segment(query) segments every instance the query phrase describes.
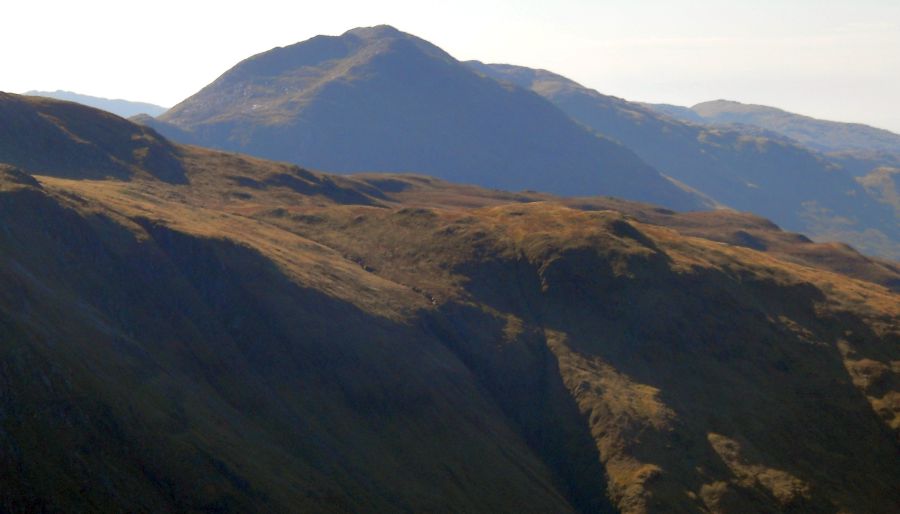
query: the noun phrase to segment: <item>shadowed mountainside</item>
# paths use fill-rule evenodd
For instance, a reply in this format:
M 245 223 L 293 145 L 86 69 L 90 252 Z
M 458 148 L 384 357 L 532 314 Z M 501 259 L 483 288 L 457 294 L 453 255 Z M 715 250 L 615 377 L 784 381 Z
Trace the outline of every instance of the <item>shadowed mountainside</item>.
M 387 26 L 355 29 L 337 37 L 319 36 L 298 44 L 265 52 L 243 61 L 196 94 L 171 109 L 150 125 L 173 139 L 338 172 L 383 171 L 409 171 L 429 174 L 449 180 L 512 190 L 532 189 L 564 194 L 605 194 L 652 202 L 683 210 L 709 207 L 713 203 L 669 181 L 627 149 L 582 128 L 537 94 L 480 76 L 432 44 Z
M 178 221 L 201 230 L 181 229 L 131 211 L 128 216 L 65 189 L 26 185 L 15 174 L 0 197 L 5 230 L 1 237 L 4 288 L 0 299 L 3 363 L 0 374 L 3 385 L 0 473 L 4 491 L 0 505 L 5 512 L 94 510 L 98 511 L 335 512 L 463 509 L 477 511 L 568 511 L 572 509 L 553 487 L 549 472 L 510 428 L 494 403 L 479 390 L 469 372 L 435 336 L 416 327 L 402 311 L 422 304 L 416 294 L 370 275 L 313 242 L 280 232 L 275 252 L 293 251 L 290 269 L 252 245 L 265 240 L 264 225 L 231 223 L 220 233 L 203 209 Z M 335 278 L 309 283 L 295 273 L 315 264 Z M 253 233 L 254 243 L 228 235 L 231 230 Z M 347 298 L 350 294 L 369 299 L 364 311 Z M 345 291 L 327 293 L 329 283 Z
M 546 97 L 574 119 L 629 146 L 643 159 L 664 173 L 732 208 L 758 213 L 791 230 L 800 231 L 820 240 L 838 240 L 850 243 L 870 254 L 900 259 L 900 220 L 892 210 L 867 194 L 866 189 L 855 181 L 853 176 L 828 159 L 784 137 L 763 129 L 700 126 L 692 123 L 685 123 L 658 113 L 643 105 L 604 95 L 551 72 L 501 64 L 485 64 L 474 61 L 467 64 L 480 73 L 530 89 Z
M 239 155 L 172 145 L 186 183 L 165 183 L 146 171 L 123 177 L 29 175 L 15 166 L 0 166 L 0 451 L 0 511 L 47 511 L 386 512 L 822 512 L 891 513 L 900 508 L 900 408 L 900 296 L 884 287 L 834 272 L 834 263 L 850 258 L 859 269 L 889 273 L 889 266 L 787 234 L 760 218 L 731 212 L 679 214 L 657 207 L 604 198 L 558 199 L 549 195 L 505 193 L 407 175 L 332 176 Z M 83 111 L 79 123 L 99 127 L 121 122 L 96 111 Z M 56 160 L 72 163 L 84 156 L 61 146 Z M 0 121 L 12 131 L 24 116 Z

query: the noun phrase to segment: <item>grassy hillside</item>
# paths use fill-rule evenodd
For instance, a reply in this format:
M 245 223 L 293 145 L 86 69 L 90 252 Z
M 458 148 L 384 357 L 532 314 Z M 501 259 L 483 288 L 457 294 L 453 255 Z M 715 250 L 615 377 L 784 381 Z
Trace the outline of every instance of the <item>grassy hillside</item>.
M 3 511 L 280 511 L 313 510 L 323 512 L 424 510 L 521 511 L 568 511 L 572 508 L 555 488 L 549 471 L 514 432 L 493 400 L 479 389 L 469 370 L 432 334 L 417 327 L 413 311 L 428 306 L 417 293 L 367 273 L 329 248 L 256 222 L 240 222 L 240 215 L 174 205 L 144 192 L 133 198 L 95 202 L 81 186 L 101 192 L 105 185 L 80 183 L 70 188 L 60 179 L 43 179 L 43 187 L 7 169 L 0 204 L 5 229 L 0 241 L 4 287 L 0 298 L 3 338 L 2 459 Z
M 145 171 L 122 177 L 28 174 L 13 165 L 0 167 L 0 445 L 1 509 L 10 512 L 56 511 L 585 512 L 897 512 L 900 475 L 900 381 L 900 296 L 889 287 L 892 267 L 838 247 L 811 243 L 750 214 L 679 214 L 657 207 L 602 198 L 560 199 L 547 195 L 505 193 L 407 175 L 332 176 L 233 154 L 171 145 L 185 182 L 166 182 Z M 89 111 L 81 121 L 103 126 L 111 120 Z M 846 264 L 859 279 L 835 272 Z
M 150 129 L 129 122 L 115 115 L 73 102 L 64 102 L 48 98 L 21 96 L 0 92 L 0 162 L 23 167 L 31 172 L 57 176 L 85 178 L 113 178 L 126 179 L 138 176 L 152 176 L 170 182 L 181 182 L 185 180 L 181 162 L 177 159 L 174 145 Z

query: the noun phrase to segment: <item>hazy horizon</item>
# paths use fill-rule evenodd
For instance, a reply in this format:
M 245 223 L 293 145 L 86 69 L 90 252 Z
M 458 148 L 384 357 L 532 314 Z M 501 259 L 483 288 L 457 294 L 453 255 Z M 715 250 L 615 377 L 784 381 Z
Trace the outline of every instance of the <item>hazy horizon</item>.
M 460 60 L 473 59 L 548 69 L 601 92 L 630 100 L 690 106 L 703 101 L 722 99 L 770 106 L 823 119 L 863 123 L 900 133 L 900 3 L 881 0 L 864 0 L 852 5 L 832 0 L 816 1 L 734 3 L 726 5 L 708 0 L 685 2 L 642 1 L 638 2 L 567 0 L 550 7 L 534 0 L 481 2 L 466 0 L 450 5 L 427 6 L 420 2 L 398 1 L 374 5 L 357 1 L 340 2 L 327 7 L 281 6 L 270 0 L 257 0 L 250 11 L 241 2 L 156 2 L 152 8 L 138 13 L 117 2 L 93 0 L 76 3 L 12 3 L 10 19 L 20 20 L 0 34 L 0 41 L 7 49 L 0 90 L 13 92 L 65 90 L 87 95 L 172 106 L 201 89 L 240 60 L 278 46 L 286 46 L 320 34 L 336 35 L 358 26 L 389 24 L 436 44 Z

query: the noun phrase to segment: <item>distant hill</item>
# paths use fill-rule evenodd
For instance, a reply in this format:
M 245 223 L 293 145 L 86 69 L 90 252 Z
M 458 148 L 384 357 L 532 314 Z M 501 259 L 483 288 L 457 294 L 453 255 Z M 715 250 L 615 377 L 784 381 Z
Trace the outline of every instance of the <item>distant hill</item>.
M 724 210 L 678 213 L 657 206 L 600 197 L 562 198 L 539 192 L 510 193 L 408 174 L 331 175 L 238 154 L 165 142 L 150 129 L 85 106 L 43 98 L 0 95 L 0 144 L 0 180 L 0 512 L 393 513 L 857 513 L 894 514 L 900 510 L 900 293 L 899 266 L 865 257 L 843 244 L 817 244 L 753 215 Z M 152 158 L 157 144 L 183 170 L 182 182 L 163 180 Z M 92 173 L 93 164 L 120 160 L 120 173 Z
M 167 111 L 150 125 L 173 139 L 337 172 L 394 171 L 425 173 L 449 180 L 511 190 L 540 190 L 563 194 L 603 194 L 658 203 L 677 209 L 709 208 L 712 202 L 670 181 L 622 145 L 595 134 L 576 123 L 538 94 L 479 75 L 434 45 L 388 26 L 354 29 L 338 37 L 320 36 L 288 47 L 272 49 L 241 62 L 204 89 Z
M 853 153 L 857 155 L 876 156 L 880 153 L 900 156 L 900 134 L 862 124 L 822 120 L 763 105 L 746 104 L 728 100 L 717 100 L 697 104 L 692 107 L 684 107 L 665 104 L 641 104 L 656 111 L 686 122 L 722 125 L 737 124 L 763 128 L 786 136 L 808 147 L 824 153 Z
M 890 207 L 867 194 L 867 190 L 833 160 L 769 129 L 757 127 L 710 126 L 681 121 L 672 116 L 695 120 L 694 115 L 678 115 L 684 110 L 669 106 L 658 112 L 644 105 L 605 95 L 552 72 L 502 64 L 486 64 L 474 61 L 468 65 L 480 73 L 530 89 L 546 97 L 571 117 L 598 132 L 620 141 L 657 169 L 727 206 L 760 214 L 791 230 L 800 231 L 818 239 L 836 239 L 851 243 L 871 254 L 900 258 L 900 220 Z M 875 166 L 871 161 L 861 167 Z
M 53 92 L 43 91 L 30 91 L 24 94 L 31 96 L 40 96 L 75 102 L 107 111 L 122 117 L 127 118 L 141 114 L 146 114 L 154 117 L 163 113 L 168 109 L 154 104 L 117 99 L 110 99 L 80 94 L 68 91 L 58 90 Z
M 783 134 L 809 147 L 823 152 L 866 151 L 900 153 L 900 134 L 862 124 L 828 121 L 788 112 L 777 108 L 760 105 L 745 104 L 735 101 L 717 100 L 697 104 L 690 109 L 709 123 L 723 124 L 736 123 L 757 126 Z

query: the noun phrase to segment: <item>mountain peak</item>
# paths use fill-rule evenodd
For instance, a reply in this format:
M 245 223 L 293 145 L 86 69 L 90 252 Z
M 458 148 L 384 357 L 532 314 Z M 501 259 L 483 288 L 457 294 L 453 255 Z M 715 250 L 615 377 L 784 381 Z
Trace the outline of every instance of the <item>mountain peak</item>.
M 601 193 L 664 204 L 675 209 L 707 208 L 706 200 L 675 185 L 624 147 L 583 128 L 537 94 L 480 75 L 433 44 L 387 25 L 352 29 L 340 36 L 319 36 L 297 44 L 260 53 L 238 64 L 210 85 L 161 116 L 160 120 L 197 137 L 187 140 L 170 131 L 176 139 L 325 170 L 350 173 L 368 171 L 413 171 L 455 181 L 511 190 L 533 189 L 565 194 Z
M 352 35 L 364 40 L 391 38 L 401 37 L 409 35 L 390 25 L 383 24 L 369 27 L 359 27 L 349 30 L 342 35 L 345 36 Z

